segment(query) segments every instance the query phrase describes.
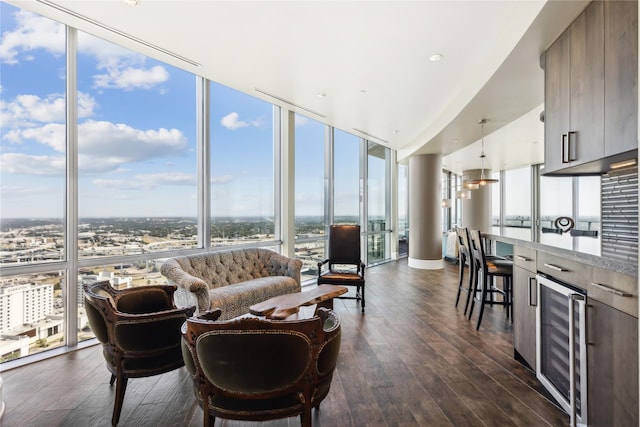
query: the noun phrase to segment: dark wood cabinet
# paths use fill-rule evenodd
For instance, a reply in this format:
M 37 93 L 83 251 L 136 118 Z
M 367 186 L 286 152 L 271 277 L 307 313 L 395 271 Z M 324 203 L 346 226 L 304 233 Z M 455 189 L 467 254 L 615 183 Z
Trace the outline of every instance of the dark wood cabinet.
M 635 317 L 589 298 L 587 308 L 588 406 L 588 426 L 617 427 L 638 426 L 638 321 Z
M 545 162 L 544 175 L 565 175 L 596 174 L 608 171 L 612 162 L 637 157 L 637 132 L 638 28 L 637 1 L 594 1 L 581 13 L 571 25 L 545 52 Z
M 638 139 L 638 34 L 638 1 L 605 1 L 604 6 L 604 27 L 605 43 L 604 47 L 605 69 L 605 95 L 604 99 L 605 117 L 605 156 L 610 156 L 637 149 Z

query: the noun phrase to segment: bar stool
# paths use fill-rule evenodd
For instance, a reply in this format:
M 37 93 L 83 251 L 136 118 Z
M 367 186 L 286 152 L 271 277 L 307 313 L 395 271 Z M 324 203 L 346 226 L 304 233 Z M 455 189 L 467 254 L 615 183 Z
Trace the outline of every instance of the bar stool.
M 468 230 L 465 228 L 455 227 L 455 231 L 457 236 L 458 242 L 459 275 L 459 282 L 455 305 L 457 308 L 462 290 L 467 293 L 465 305 L 464 314 L 466 314 L 469 304 L 473 281 L 473 271 L 474 273 L 472 258 L 469 249 Z M 469 278 L 467 288 L 463 284 L 465 267 L 467 267 Z
M 480 302 L 480 309 L 476 329 L 479 329 L 483 315 L 484 309 L 486 304 L 493 305 L 505 305 L 507 318 L 511 318 L 512 293 L 513 261 L 499 257 L 489 259 L 485 254 L 482 235 L 479 230 L 471 230 L 469 233 L 469 248 L 474 260 L 475 279 L 471 293 L 473 297 L 467 319 L 471 319 L 475 301 Z M 494 280 L 497 277 L 502 277 L 503 288 L 501 289 L 494 285 Z M 495 301 L 494 294 L 499 294 L 503 297 L 501 301 Z

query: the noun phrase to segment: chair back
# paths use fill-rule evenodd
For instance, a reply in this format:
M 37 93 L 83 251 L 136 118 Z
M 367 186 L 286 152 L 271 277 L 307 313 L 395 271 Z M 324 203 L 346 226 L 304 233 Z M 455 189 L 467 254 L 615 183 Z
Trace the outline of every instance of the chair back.
M 316 316 L 310 319 L 286 321 L 267 320 L 255 318 L 244 318 L 226 321 L 217 321 L 199 317 L 189 318 L 183 331 L 182 349 L 185 365 L 192 376 L 198 399 L 206 414 L 233 419 L 257 420 L 280 418 L 300 414 L 318 404 L 327 395 L 339 352 L 341 332 L 339 319 L 331 309 L 319 308 Z
M 180 328 L 186 319 L 193 314 L 195 307 L 180 309 L 174 307 L 169 294 L 159 286 L 147 286 L 120 291 L 113 289 L 108 281 L 91 284 L 84 284 L 84 303 L 89 323 L 96 337 L 104 346 L 106 351 L 119 360 L 128 357 L 152 357 L 162 352 L 179 350 L 180 342 Z M 115 368 L 116 358 L 108 360 Z
M 361 262 L 360 225 L 331 225 L 329 232 L 329 259 L 330 265 L 335 264 L 354 264 L 359 265 Z
M 467 228 L 456 227 L 455 229 L 458 240 L 459 249 L 458 250 L 459 254 L 460 262 L 470 262 L 470 248 Z
M 477 268 L 486 268 L 486 259 L 483 242 L 482 235 L 480 230 L 468 230 L 470 250 L 471 255 L 475 263 L 477 263 Z

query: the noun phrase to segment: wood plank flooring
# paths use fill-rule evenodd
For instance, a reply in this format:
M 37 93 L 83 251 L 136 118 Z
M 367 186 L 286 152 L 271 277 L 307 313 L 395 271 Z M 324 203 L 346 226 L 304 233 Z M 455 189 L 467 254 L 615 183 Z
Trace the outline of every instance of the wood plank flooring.
M 480 331 L 475 330 L 477 307 L 471 322 L 463 316 L 461 305 L 454 307 L 458 267 L 446 263 L 444 270 L 419 270 L 408 268 L 406 259 L 367 269 L 366 312 L 363 316 L 353 300 L 335 300 L 335 309 L 342 319 L 343 338 L 339 361 L 330 393 L 312 419 L 316 427 L 355 426 L 568 426 L 568 417 L 547 399 L 533 373 L 513 359 L 512 326 L 501 307 L 487 308 Z M 23 426 L 109 426 L 113 407 L 114 394 L 99 346 L 89 348 L 3 372 L 6 411 L 0 425 L 4 427 Z M 155 377 L 129 380 L 119 426 L 202 426 L 202 412 L 195 402 L 191 384 L 185 370 L 181 369 Z M 245 426 L 300 426 L 298 417 L 262 423 L 216 420 L 216 426 L 240 427 Z

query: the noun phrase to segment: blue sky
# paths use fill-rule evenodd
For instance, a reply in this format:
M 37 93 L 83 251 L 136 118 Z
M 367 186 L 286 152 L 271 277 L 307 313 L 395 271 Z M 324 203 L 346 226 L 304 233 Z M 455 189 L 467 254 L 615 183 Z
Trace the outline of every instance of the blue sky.
M 195 76 L 179 69 L 78 31 L 78 89 L 79 217 L 110 216 L 196 216 L 196 123 Z M 64 212 L 65 174 L 65 33 L 64 25 L 0 2 L 1 29 L 0 56 L 0 216 L 5 217 L 62 217 Z M 272 105 L 212 82 L 211 87 L 211 136 L 212 214 L 222 216 L 273 216 L 273 130 Z M 323 215 L 322 140 L 325 128 L 318 122 L 299 116 L 296 120 L 297 151 L 296 182 L 296 215 Z M 336 179 L 349 184 L 336 188 L 336 215 L 354 214 L 353 201 L 358 189 L 357 137 L 337 131 L 336 141 L 344 140 L 343 154 L 336 158 Z

